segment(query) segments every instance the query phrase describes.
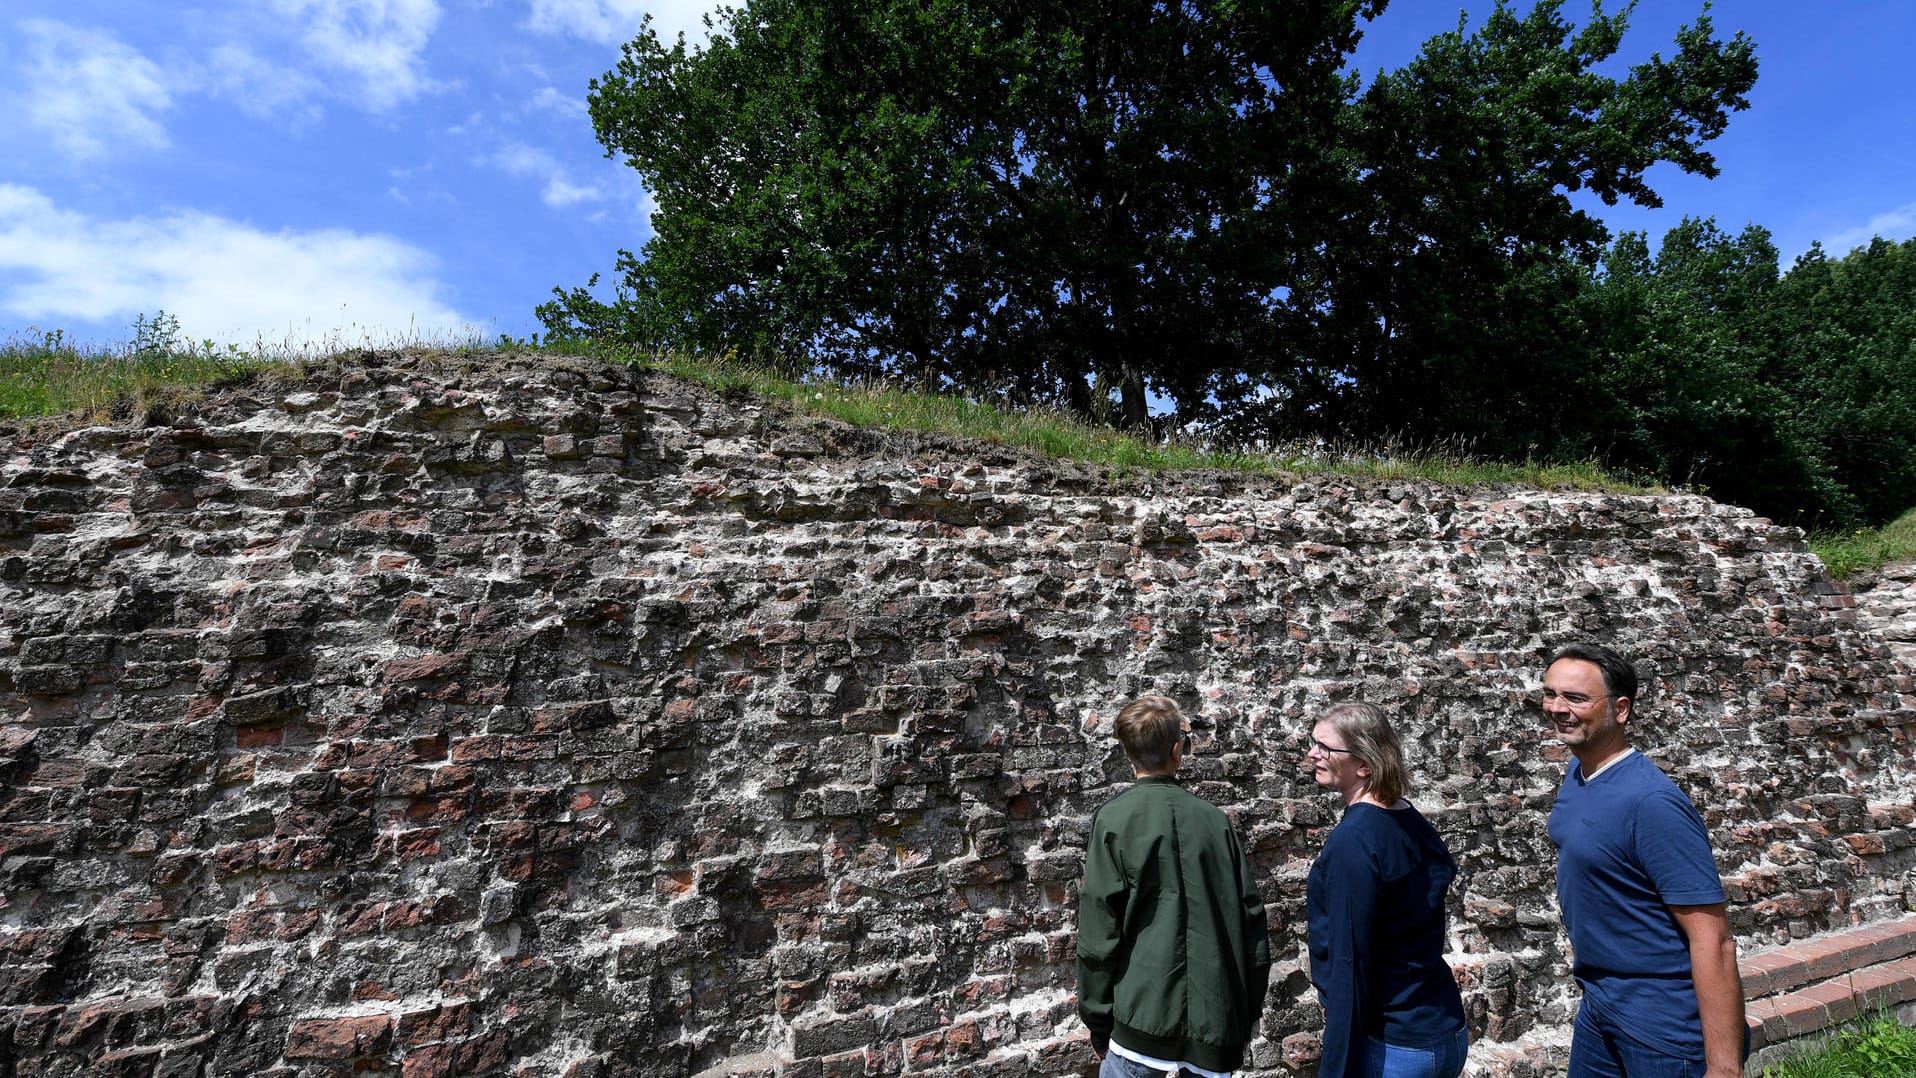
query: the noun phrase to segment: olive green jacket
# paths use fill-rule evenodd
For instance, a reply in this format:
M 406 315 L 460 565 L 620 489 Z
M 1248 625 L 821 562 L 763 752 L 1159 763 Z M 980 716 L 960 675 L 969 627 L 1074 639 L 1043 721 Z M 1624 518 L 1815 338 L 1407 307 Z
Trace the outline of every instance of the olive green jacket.
M 1263 1009 L 1271 964 L 1266 916 L 1241 842 L 1223 811 L 1181 788 L 1170 776 L 1147 776 L 1100 808 L 1093 816 L 1080 897 L 1077 943 L 1078 1007 L 1101 1055 L 1112 1038 L 1134 1052 L 1222 1071 L 1237 1069 Z

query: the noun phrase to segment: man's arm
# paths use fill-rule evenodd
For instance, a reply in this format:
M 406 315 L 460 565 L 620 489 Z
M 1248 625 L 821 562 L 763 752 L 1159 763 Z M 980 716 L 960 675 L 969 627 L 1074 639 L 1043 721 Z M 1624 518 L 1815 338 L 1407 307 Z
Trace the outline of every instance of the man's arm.
M 1693 979 L 1702 1026 L 1708 1078 L 1740 1078 L 1743 1074 L 1743 1051 L 1745 1032 L 1744 994 L 1737 963 L 1735 942 L 1728 929 L 1724 902 L 1705 905 L 1673 905 L 1667 906 L 1688 941 Z

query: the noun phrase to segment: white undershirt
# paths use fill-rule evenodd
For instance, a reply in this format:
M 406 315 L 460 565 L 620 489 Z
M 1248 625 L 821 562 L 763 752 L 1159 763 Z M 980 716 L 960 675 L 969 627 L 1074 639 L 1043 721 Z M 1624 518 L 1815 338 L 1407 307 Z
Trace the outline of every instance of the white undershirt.
M 1145 1055 L 1129 1049 L 1112 1040 L 1109 1044 L 1109 1050 L 1121 1057 L 1151 1068 L 1175 1075 L 1182 1069 L 1204 1078 L 1232 1078 L 1232 1073 L 1209 1070 L 1187 1062 L 1177 1061 L 1169 1061 Z
M 1586 783 L 1593 780 L 1635 752 L 1634 748 L 1626 746 L 1595 770 L 1582 776 Z

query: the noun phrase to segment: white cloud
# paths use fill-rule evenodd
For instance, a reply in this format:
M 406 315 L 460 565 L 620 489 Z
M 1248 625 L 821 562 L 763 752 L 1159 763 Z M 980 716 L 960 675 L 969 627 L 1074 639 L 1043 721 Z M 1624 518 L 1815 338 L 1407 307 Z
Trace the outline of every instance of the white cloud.
M 586 202 L 595 202 L 603 199 L 603 193 L 598 187 L 589 185 L 582 186 L 573 184 L 563 176 L 555 176 L 549 179 L 542 190 L 542 201 L 548 207 L 557 209 Z
M 299 123 L 317 122 L 321 109 L 312 101 L 322 93 L 322 84 L 313 76 L 288 64 L 269 61 L 245 46 L 231 43 L 213 48 L 199 82 L 207 91 L 232 100 L 244 113 L 256 118 L 289 116 Z
M 1881 236 L 1887 239 L 1900 239 L 1916 236 L 1916 202 L 1911 202 L 1874 217 L 1864 225 L 1844 231 L 1828 238 L 1823 245 L 1831 257 L 1840 257 L 1857 247 L 1866 246 L 1874 237 Z
M 27 19 L 17 25 L 24 43 L 23 60 L 0 93 L 0 108 L 52 136 L 52 143 L 71 158 L 91 162 L 123 148 L 154 149 L 170 145 L 159 116 L 182 99 L 202 95 L 229 100 L 250 117 L 290 119 L 295 125 L 316 122 L 322 113 L 318 101 L 334 97 L 381 113 L 446 86 L 426 74 L 425 53 L 441 16 L 438 0 L 271 0 L 258 6 L 240 5 L 195 25 L 224 39 L 201 50 L 189 34 L 150 57 L 107 32 L 44 19 Z
M 691 47 L 699 47 L 708 38 L 702 17 L 720 6 L 710 0 L 532 0 L 528 25 L 537 32 L 567 34 L 606 44 L 628 41 L 638 34 L 642 18 L 649 12 L 661 40 L 669 45 L 682 33 Z
M 596 185 L 574 183 L 567 169 L 546 151 L 521 144 L 511 144 L 487 159 L 489 163 L 512 175 L 532 177 L 543 181 L 541 200 L 547 207 L 557 209 L 603 200 L 606 194 Z
M 435 88 L 423 69 L 422 54 L 441 15 L 436 0 L 273 0 L 275 11 L 300 22 L 298 34 L 311 59 L 320 65 L 344 71 L 358 80 L 358 96 L 371 109 L 382 112 Z
M 461 121 L 446 128 L 445 133 L 450 136 L 457 137 L 464 137 L 472 135 L 484 134 L 489 131 L 488 118 L 482 112 L 474 111 L 468 113 Z
M 525 108 L 525 112 L 551 112 L 570 118 L 585 120 L 589 115 L 589 109 L 583 93 L 577 94 L 563 94 L 553 86 L 545 86 L 535 93 Z
M 43 19 L 29 19 L 19 25 L 27 43 L 25 63 L 7 79 L 15 88 L 2 103 L 20 109 L 31 124 L 49 134 L 54 144 L 68 156 L 82 161 L 105 158 L 121 147 L 162 148 L 169 144 L 167 132 L 157 117 L 173 104 L 160 66 L 109 34 Z
M 186 338 L 305 347 L 467 335 L 473 322 L 445 303 L 432 259 L 425 252 L 390 237 L 336 229 L 266 232 L 244 223 L 196 212 L 176 212 L 160 217 L 103 221 L 61 208 L 35 188 L 0 183 L 0 312 L 43 326 L 70 319 L 131 321 L 136 314 L 165 311 L 178 318 Z

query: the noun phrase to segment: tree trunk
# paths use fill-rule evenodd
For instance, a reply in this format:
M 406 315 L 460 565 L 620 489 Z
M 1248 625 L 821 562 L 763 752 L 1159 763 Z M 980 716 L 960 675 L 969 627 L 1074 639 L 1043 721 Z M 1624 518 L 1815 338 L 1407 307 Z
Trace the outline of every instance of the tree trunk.
M 1148 435 L 1150 431 L 1147 398 L 1143 373 L 1137 364 L 1127 361 L 1120 365 L 1120 427 L 1129 432 Z

